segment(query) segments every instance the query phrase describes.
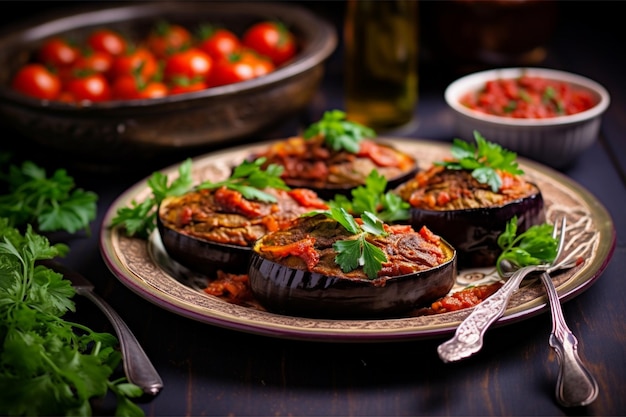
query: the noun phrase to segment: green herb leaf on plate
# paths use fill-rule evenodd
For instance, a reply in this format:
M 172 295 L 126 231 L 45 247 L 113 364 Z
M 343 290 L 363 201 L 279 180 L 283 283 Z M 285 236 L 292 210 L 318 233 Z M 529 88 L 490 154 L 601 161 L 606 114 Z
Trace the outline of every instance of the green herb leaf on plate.
M 444 166 L 448 169 L 463 169 L 472 171 L 472 175 L 477 181 L 489 185 L 495 193 L 502 187 L 502 182 L 496 170 L 498 170 L 509 173 L 513 175 L 522 175 L 524 171 L 520 169 L 516 160 L 518 154 L 503 148 L 498 144 L 487 141 L 478 131 L 474 131 L 474 137 L 477 145 L 466 142 L 458 138 L 454 139 L 451 151 L 454 161 L 450 161 L 436 162 L 436 164 Z
M 517 231 L 517 216 L 513 216 L 507 224 L 504 232 L 498 236 L 497 242 L 502 251 L 496 262 L 496 266 L 500 275 L 504 275 L 501 266 L 501 262 L 505 260 L 512 264 L 516 268 L 532 265 L 537 265 L 552 262 L 557 255 L 558 239 L 552 237 L 553 230 L 554 226 L 547 223 L 532 226 L 518 236 Z
M 345 112 L 338 110 L 331 110 L 324 113 L 321 120 L 310 125 L 305 131 L 303 136 L 306 140 L 319 135 L 323 136 L 326 144 L 329 148 L 335 151 L 345 150 L 351 153 L 357 153 L 360 148 L 360 141 L 366 138 L 374 138 L 376 134 L 374 130 L 355 122 L 347 120 Z

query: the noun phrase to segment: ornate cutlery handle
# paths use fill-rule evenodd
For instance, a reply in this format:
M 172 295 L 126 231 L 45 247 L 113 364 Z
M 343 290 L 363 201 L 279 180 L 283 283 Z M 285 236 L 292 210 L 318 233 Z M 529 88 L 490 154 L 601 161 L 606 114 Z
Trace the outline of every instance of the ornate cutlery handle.
M 518 288 L 523 279 L 530 273 L 536 271 L 537 268 L 533 266 L 527 266 L 516 271 L 499 290 L 476 306 L 470 315 L 466 317 L 456 330 L 454 337 L 438 346 L 437 350 L 440 357 L 444 362 L 450 362 L 459 360 L 468 357 L 477 352 L 482 348 L 484 334 L 491 324 L 503 315 L 511 296 Z
M 107 316 L 114 328 L 118 337 L 123 356 L 123 366 L 127 377 L 129 381 L 142 388 L 145 394 L 152 396 L 156 396 L 160 391 L 163 386 L 162 380 L 132 332 L 118 314 L 100 297 L 92 291 L 84 290 L 79 293 L 88 298 Z
M 556 398 L 561 405 L 568 407 L 575 407 L 588 405 L 595 400 L 598 394 L 598 386 L 596 381 L 580 359 L 577 350 L 578 341 L 565 322 L 557 292 L 548 273 L 542 273 L 541 278 L 547 291 L 552 313 L 553 329 L 549 339 L 550 346 L 555 350 L 560 365 L 556 389 Z

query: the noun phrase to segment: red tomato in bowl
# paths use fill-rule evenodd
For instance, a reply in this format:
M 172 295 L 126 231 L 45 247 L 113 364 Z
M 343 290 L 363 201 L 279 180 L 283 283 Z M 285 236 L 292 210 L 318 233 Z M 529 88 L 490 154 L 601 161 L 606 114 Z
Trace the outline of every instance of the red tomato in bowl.
M 198 37 L 199 41 L 197 47 L 210 55 L 215 60 L 220 59 L 238 50 L 241 46 L 241 40 L 231 31 L 223 28 L 210 25 L 204 25 L 200 27 L 197 38 Z
M 230 84 L 252 79 L 257 77 L 258 70 L 256 61 L 251 55 L 241 52 L 235 52 L 221 59 L 216 62 L 209 78 L 209 86 L 218 86 Z
M 136 76 L 129 74 L 116 78 L 112 86 L 112 98 L 119 100 L 147 99 L 164 97 L 168 95 L 169 91 L 165 84 L 157 81 L 145 80 L 140 76 Z
M 147 79 L 155 75 L 158 69 L 158 62 L 153 53 L 144 47 L 129 48 L 125 53 L 115 57 L 111 70 L 111 76 L 114 78 L 124 75 L 140 75 L 144 78 Z
M 80 53 L 78 48 L 71 44 L 66 39 L 59 37 L 55 37 L 45 41 L 38 50 L 38 58 L 41 63 L 58 68 L 69 67 L 74 63 L 79 56 Z
M 208 54 L 197 48 L 189 48 L 173 53 L 166 59 L 163 73 L 165 80 L 171 80 L 175 77 L 186 77 L 191 78 L 198 77 L 207 78 L 213 66 L 213 60 Z
M 292 58 L 295 54 L 296 50 L 296 44 L 294 36 L 283 23 L 274 21 L 264 21 L 255 24 L 248 28 L 242 37 L 242 44 L 255 50 L 261 54 L 269 57 L 277 67 Z
M 182 26 L 177 24 L 171 24 L 165 21 L 159 21 L 151 30 L 147 37 L 146 42 L 147 48 L 151 50 L 156 57 L 162 59 L 175 52 L 189 46 L 192 42 L 193 38 L 189 30 Z
M 24 66 L 16 73 L 12 81 L 12 88 L 22 93 L 35 98 L 53 100 L 57 98 L 61 91 L 61 82 L 58 76 L 52 72 L 42 64 L 32 63 Z
M 122 35 L 117 32 L 107 28 L 102 28 L 92 32 L 87 39 L 87 45 L 93 49 L 93 50 L 107 53 L 113 56 L 121 55 L 126 51 L 127 45 L 127 41 Z
M 111 89 L 107 80 L 103 74 L 91 71 L 76 71 L 74 77 L 68 80 L 66 84 L 65 89 L 76 102 L 86 101 L 95 102 L 99 102 L 106 101 L 111 99 Z
M 75 70 L 83 70 L 92 71 L 108 75 L 112 67 L 114 58 L 110 53 L 92 49 L 86 49 L 77 59 L 72 67 Z

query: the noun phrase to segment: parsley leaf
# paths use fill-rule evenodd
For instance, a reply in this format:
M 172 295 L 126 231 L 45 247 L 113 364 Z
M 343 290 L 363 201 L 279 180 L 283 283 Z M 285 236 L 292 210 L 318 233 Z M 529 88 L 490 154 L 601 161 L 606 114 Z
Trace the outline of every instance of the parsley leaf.
M 376 170 L 372 170 L 366 179 L 364 186 L 358 186 L 351 190 L 352 201 L 342 194 L 337 194 L 334 199 L 328 202 L 330 207 L 342 207 L 351 214 L 359 216 L 366 212 L 374 213 L 384 222 L 389 223 L 401 220 L 408 220 L 410 216 L 410 204 L 402 199 L 400 196 L 390 191 L 385 192 L 387 185 L 387 179 Z
M 358 123 L 346 120 L 346 113 L 339 110 L 331 110 L 325 112 L 321 120 L 310 125 L 305 131 L 303 136 L 306 140 L 321 134 L 324 138 L 325 142 L 328 147 L 334 151 L 345 150 L 351 153 L 357 153 L 360 148 L 359 142 L 366 137 L 373 138 L 377 134 L 371 129 Z
M 340 223 L 347 231 L 355 235 L 356 237 L 337 241 L 332 245 L 337 253 L 335 261 L 341 268 L 345 272 L 349 272 L 361 266 L 368 278 L 375 279 L 382 267 L 382 263 L 387 261 L 387 257 L 381 249 L 369 242 L 366 238 L 368 234 L 378 236 L 386 235 L 382 221 L 372 213 L 368 212 L 363 213 L 362 217 L 363 225 L 359 225 L 353 216 L 347 212 L 344 208 L 334 207 L 327 211 L 322 212 L 328 217 L 333 219 Z
M 148 178 L 147 183 L 152 192 L 151 196 L 140 202 L 132 200 L 130 206 L 119 208 L 111 222 L 111 227 L 122 225 L 125 229 L 127 236 L 138 236 L 146 239 L 156 227 L 156 210 L 158 206 L 166 197 L 182 195 L 190 189 L 192 185 L 192 178 L 191 171 L 192 163 L 191 159 L 187 159 L 178 167 L 178 177 L 168 184 L 168 179 L 166 175 L 161 172 L 155 172 Z
M 113 334 L 95 332 L 85 326 L 67 321 L 63 317 L 66 313 L 76 311 L 73 299 L 75 292 L 70 282 L 61 275 L 35 262 L 66 255 L 69 249 L 65 244 L 50 245 L 47 238 L 34 232 L 32 225 L 28 224 L 23 235 L 9 223 L 9 219 L 0 217 L 0 347 L 0 415 L 92 415 L 91 403 L 93 399 L 104 397 L 110 389 L 118 400 L 116 414 L 122 416 L 143 416 L 143 411 L 129 400 L 141 396 L 141 389 L 123 379 L 113 381 L 109 379 L 121 362 L 122 356 L 117 348 L 118 340 Z
M 507 224 L 504 232 L 498 236 L 497 242 L 502 251 L 496 262 L 496 267 L 500 275 L 504 275 L 501 266 L 501 262 L 506 260 L 516 267 L 521 267 L 531 265 L 536 265 L 553 261 L 557 253 L 558 239 L 552 237 L 553 229 L 554 226 L 547 223 L 532 226 L 522 233 L 517 236 L 517 216 L 514 216 Z
M 58 169 L 49 177 L 45 170 L 31 161 L 24 161 L 21 166 L 10 165 L 8 172 L 0 173 L 0 178 L 5 184 L 8 192 L 0 196 L 0 217 L 4 217 L 10 220 L 12 226 L 19 227 L 31 224 L 39 230 L 44 232 L 63 231 L 73 233 L 83 229 L 89 233 L 89 223 L 95 219 L 97 210 L 96 203 L 98 198 L 96 194 L 76 187 L 74 180 L 64 169 Z
M 463 169 L 472 171 L 472 176 L 481 183 L 488 184 L 495 193 L 502 187 L 502 180 L 498 174 L 498 170 L 515 175 L 520 175 L 524 173 L 519 167 L 516 161 L 517 155 L 516 153 L 503 148 L 498 144 L 487 141 L 478 131 L 474 131 L 474 137 L 476 142 L 476 146 L 457 138 L 454 139 L 451 152 L 455 160 L 451 161 L 437 162 L 434 164 L 444 166 L 448 169 Z
M 265 156 L 252 161 L 245 160 L 238 166 L 234 170 L 232 175 L 227 179 L 222 181 L 216 182 L 205 181 L 198 186 L 199 189 L 216 189 L 224 186 L 232 190 L 240 192 L 246 199 L 262 201 L 263 202 L 276 202 L 276 197 L 261 190 L 268 188 L 282 189 L 287 190 L 289 188 L 280 177 L 284 168 L 276 164 L 271 164 L 263 171 L 262 166 L 266 160 Z

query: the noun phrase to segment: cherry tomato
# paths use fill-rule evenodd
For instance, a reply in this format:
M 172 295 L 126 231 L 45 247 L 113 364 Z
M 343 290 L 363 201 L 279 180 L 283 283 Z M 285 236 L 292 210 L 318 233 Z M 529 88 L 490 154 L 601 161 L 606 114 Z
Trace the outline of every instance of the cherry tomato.
M 103 74 L 91 71 L 76 71 L 75 76 L 68 81 L 65 88 L 77 102 L 85 101 L 96 102 L 106 101 L 111 99 L 111 89 L 107 80 Z
M 169 56 L 165 62 L 163 73 L 165 79 L 170 80 L 176 76 L 192 78 L 199 76 L 205 78 L 208 76 L 213 66 L 213 60 L 209 55 L 197 48 L 191 48 L 176 52 Z
M 112 94 L 114 99 L 124 100 L 158 98 L 168 96 L 168 89 L 166 85 L 160 82 L 154 81 L 145 81 L 139 76 L 128 74 L 116 78 L 112 86 Z
M 260 54 L 255 50 L 250 48 L 242 47 L 239 52 L 242 55 L 242 59 L 247 61 L 252 65 L 254 69 L 254 73 L 256 77 L 260 76 L 265 75 L 275 70 L 275 65 L 269 57 Z
M 148 35 L 146 42 L 147 47 L 151 50 L 156 57 L 161 59 L 166 57 L 172 53 L 180 50 L 190 45 L 192 41 L 192 34 L 184 27 L 177 24 L 171 24 L 164 21 L 160 21 L 153 27 Z
M 202 25 L 198 32 L 198 48 L 204 51 L 215 60 L 220 59 L 238 50 L 241 46 L 241 40 L 232 31 L 222 28 L 209 25 Z
M 73 45 L 66 40 L 60 37 L 55 37 L 47 40 L 43 43 L 38 52 L 38 58 L 41 63 L 59 68 L 72 66 L 71 65 L 75 62 L 79 55 L 79 50 Z
M 94 71 L 106 75 L 110 73 L 113 63 L 114 57 L 109 53 L 89 48 L 84 50 L 82 54 L 78 57 L 73 66 L 73 69 Z
M 196 77 L 192 78 L 186 77 L 175 77 L 171 80 L 171 84 L 169 87 L 169 94 L 171 95 L 184 93 L 188 92 L 199 91 L 207 88 L 208 84 L 203 77 Z
M 242 43 L 246 46 L 254 49 L 261 54 L 269 57 L 276 66 L 280 65 L 292 58 L 295 54 L 296 50 L 295 36 L 280 22 L 268 21 L 264 21 L 255 24 L 248 28 L 242 37 Z
M 110 29 L 104 28 L 95 30 L 91 33 L 87 40 L 87 45 L 88 45 L 95 50 L 108 53 L 113 56 L 119 55 L 125 52 L 127 47 L 127 40 L 120 34 Z
M 209 86 L 220 86 L 243 81 L 257 77 L 256 76 L 255 62 L 244 55 L 236 52 L 228 55 L 228 56 L 217 61 L 214 66 L 209 78 Z
M 61 82 L 58 76 L 41 64 L 33 63 L 24 66 L 17 72 L 12 81 L 12 88 L 22 93 L 35 98 L 53 100 L 57 98 L 61 91 Z
M 140 75 L 145 79 L 150 78 L 155 75 L 158 69 L 158 65 L 157 58 L 149 50 L 144 47 L 138 47 L 134 48 L 130 48 L 123 54 L 118 56 L 114 59 L 111 71 L 111 76 L 114 78 L 124 75 L 131 75 L 135 74 Z

